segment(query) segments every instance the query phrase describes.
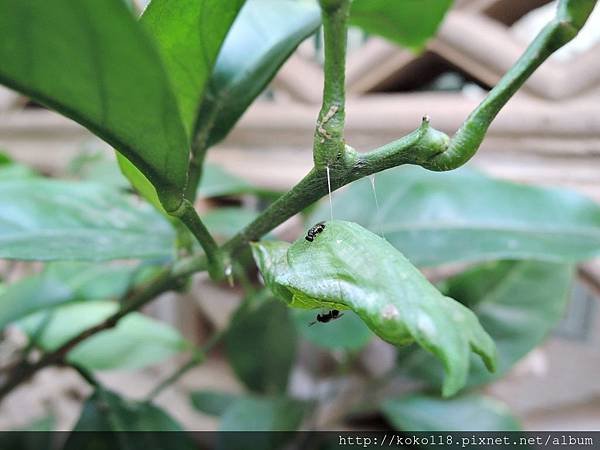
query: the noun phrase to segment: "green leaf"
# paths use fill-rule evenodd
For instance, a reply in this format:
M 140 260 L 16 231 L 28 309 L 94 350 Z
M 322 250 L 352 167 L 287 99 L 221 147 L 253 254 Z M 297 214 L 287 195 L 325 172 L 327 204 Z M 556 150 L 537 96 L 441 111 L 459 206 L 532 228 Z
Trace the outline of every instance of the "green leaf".
M 247 108 L 264 89 L 279 69 L 299 44 L 316 30 L 320 23 L 319 9 L 313 4 L 287 0 L 253 0 L 245 5 L 225 41 L 206 91 L 199 116 L 203 119 L 198 123 L 198 133 L 205 141 L 207 147 L 214 145 L 226 136 Z
M 246 225 L 256 218 L 257 214 L 256 212 L 246 208 L 232 207 L 225 207 L 210 210 L 201 216 L 202 219 L 208 229 L 215 238 L 228 239 L 232 237 Z
M 63 450 L 93 449 L 98 450 L 127 450 L 141 448 L 148 450 L 178 449 L 185 450 L 192 450 L 196 447 L 190 437 L 185 434 L 181 426 L 163 410 L 150 403 L 127 400 L 105 389 L 97 389 L 90 398 L 86 400 L 80 417 Z M 123 433 L 129 431 L 138 433 Z
M 452 0 L 404 0 L 400 1 L 378 0 L 355 0 L 352 4 L 349 24 L 357 26 L 369 33 L 381 36 L 389 40 L 414 51 L 422 50 L 428 39 L 435 34 L 446 13 L 452 4 Z
M 189 343 L 174 329 L 139 313 L 130 313 L 118 323 L 116 327 L 99 333 L 83 341 L 70 351 L 67 358 L 70 363 L 79 365 L 89 370 L 128 369 L 141 368 L 163 360 L 189 348 Z M 91 302 L 70 304 L 54 309 L 50 321 L 36 341 L 36 345 L 46 351 L 54 351 L 63 344 L 83 331 L 102 322 L 118 310 L 119 304 L 112 302 L 95 301 Z M 45 313 L 36 313 L 16 323 L 31 337 L 34 336 L 45 318 Z
M 221 416 L 227 409 L 230 406 L 241 396 L 239 395 L 224 392 L 212 391 L 205 390 L 207 391 L 195 391 L 190 394 L 190 399 L 194 408 L 206 414 L 216 416 Z
M 152 0 L 142 15 L 141 23 L 145 25 L 157 42 L 172 83 L 174 93 L 178 101 L 182 119 L 189 136 L 195 125 L 199 107 L 204 91 L 206 82 L 210 75 L 226 35 L 245 0 Z M 204 121 L 202 115 L 199 120 Z
M 3 181 L 13 179 L 20 179 L 34 177 L 38 175 L 32 170 L 28 167 L 14 162 L 4 154 L 0 153 L 0 182 Z
M 35 178 L 31 179 L 0 181 L 0 258 L 31 260 L 82 260 L 97 261 L 114 259 L 157 258 L 173 258 L 175 249 L 175 236 L 170 224 L 159 214 L 144 205 L 135 205 L 131 199 L 109 187 L 94 183 L 72 182 Z
M 538 188 L 492 179 L 475 171 L 465 168 L 443 173 L 429 171 L 416 167 L 406 166 L 377 174 L 375 180 L 376 191 L 380 206 L 377 210 L 369 180 L 360 180 L 335 197 L 335 213 L 338 218 L 357 222 L 376 233 L 383 233 L 386 239 L 418 266 L 432 266 L 454 262 L 472 262 L 505 259 L 535 259 L 558 262 L 574 262 L 600 256 L 600 206 L 583 196 L 563 190 Z M 329 205 L 323 205 L 314 221 L 322 220 L 329 217 Z
M 460 396 L 450 399 L 441 399 L 437 397 L 417 394 L 385 400 L 382 406 L 382 411 L 385 417 L 397 430 L 430 432 L 445 431 L 518 431 L 520 427 L 518 420 L 513 416 L 506 405 L 490 397 L 474 394 Z
M 311 310 L 296 309 L 292 314 L 296 328 L 300 335 L 305 339 L 317 346 L 330 349 L 359 350 L 369 343 L 369 341 L 373 338 L 373 334 L 361 319 L 351 311 L 344 312 L 344 317 L 326 324 L 317 323 L 312 326 L 308 325 L 315 320 L 316 313 Z
M 7 324 L 40 310 L 68 303 L 95 300 L 104 300 L 118 297 L 125 293 L 128 288 L 138 277 L 140 270 L 139 266 L 128 264 L 101 265 L 85 263 L 59 262 L 47 265 L 43 272 L 23 279 L 7 287 L 5 291 L 0 292 L 0 329 L 4 328 Z
M 274 197 L 280 194 L 278 192 L 257 187 L 241 178 L 230 173 L 217 164 L 205 163 L 203 169 L 202 182 L 198 190 L 198 196 L 208 198 L 212 197 L 235 196 L 250 194 L 265 197 Z M 134 165 L 121 155 L 117 155 L 117 157 L 121 171 L 129 180 L 139 194 L 164 214 L 165 212 L 161 205 L 155 188 Z
M 400 253 L 384 240 L 356 224 L 342 221 L 327 222 L 324 230 L 310 243 L 303 236 L 293 244 L 262 242 L 253 244 L 254 257 L 266 283 L 274 293 L 293 307 L 308 308 L 351 309 L 382 339 L 399 346 L 415 341 L 442 361 L 446 372 L 443 388 L 444 395 L 452 395 L 464 386 L 468 372 L 471 350 L 480 355 L 489 369 L 493 371 L 495 356 L 494 344 L 471 311 L 451 298 L 445 297 Z
M 222 418 L 220 426 L 220 431 L 294 431 L 300 424 L 306 408 L 304 403 L 289 398 L 281 397 L 271 398 L 261 397 L 244 397 L 237 400 L 227 408 Z
M 114 157 L 105 151 L 99 150 L 95 151 L 84 151 L 74 157 L 69 163 L 67 170 L 69 175 L 85 181 L 95 182 L 111 186 L 117 189 L 128 189 L 130 185 L 128 181 L 122 174 Z M 119 157 L 125 158 L 118 153 L 115 154 Z
M 15 2 L 11 0 L 0 0 L 0 61 L 0 82 L 18 91 L 82 124 L 121 152 L 140 169 L 154 186 L 160 186 L 161 199 L 167 210 L 175 210 L 180 204 L 187 177 L 189 146 L 177 103 L 159 53 L 151 39 L 135 19 L 122 0 L 81 0 L 76 2 L 69 0 Z
M 126 177 L 140 196 L 145 199 L 151 204 L 160 212 L 165 215 L 168 214 L 163 207 L 161 203 L 156 189 L 152 184 L 137 167 L 133 164 L 124 156 L 118 153 L 116 153 L 117 161 L 122 174 Z
M 202 181 L 198 191 L 199 196 L 208 198 L 212 197 L 233 196 L 248 193 L 252 193 L 255 188 L 245 180 L 232 174 L 219 165 L 206 163 L 203 169 Z
M 530 261 L 510 262 L 505 261 L 481 265 L 446 281 L 448 294 L 472 308 L 483 326 L 495 341 L 498 351 L 498 370 L 492 374 L 488 373 L 478 361 L 472 361 L 471 371 L 468 381 L 468 385 L 477 385 L 495 380 L 503 376 L 523 357 L 541 343 L 562 317 L 569 298 L 573 275 L 573 269 L 571 265 Z M 425 377 L 437 385 L 441 382 L 441 370 L 434 360 L 422 352 L 416 351 L 405 356 L 399 362 L 400 366 L 421 378 Z
M 199 187 L 198 192 L 199 196 L 208 198 L 212 197 L 235 196 L 246 194 L 250 194 L 269 197 L 277 196 L 279 192 L 258 187 L 237 176 L 232 174 L 217 164 L 205 163 L 204 165 L 201 185 Z
M 287 308 L 276 300 L 256 301 L 247 300 L 238 310 L 232 319 L 231 323 L 225 338 L 225 345 L 228 359 L 237 376 L 252 390 L 264 393 L 276 393 L 285 392 L 290 372 L 295 359 L 297 338 L 294 326 L 289 317 Z

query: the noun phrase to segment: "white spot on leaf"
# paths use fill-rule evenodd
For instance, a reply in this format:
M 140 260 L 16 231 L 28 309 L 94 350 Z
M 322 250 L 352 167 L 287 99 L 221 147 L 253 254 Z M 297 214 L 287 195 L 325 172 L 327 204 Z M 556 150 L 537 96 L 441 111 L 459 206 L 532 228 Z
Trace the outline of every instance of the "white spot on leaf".
M 381 311 L 382 317 L 386 320 L 393 320 L 399 317 L 399 312 L 397 308 L 392 304 L 387 304 Z
M 431 339 L 437 334 L 437 331 L 435 325 L 431 319 L 427 315 L 421 314 L 418 319 L 417 326 L 420 332 L 426 336 Z

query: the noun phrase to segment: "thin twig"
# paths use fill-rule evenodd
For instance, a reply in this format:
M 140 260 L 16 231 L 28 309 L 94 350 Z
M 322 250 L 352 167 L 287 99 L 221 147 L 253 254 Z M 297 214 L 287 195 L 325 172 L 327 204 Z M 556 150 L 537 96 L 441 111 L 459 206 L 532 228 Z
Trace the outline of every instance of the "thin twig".
M 155 298 L 162 293 L 178 287 L 179 278 L 173 277 L 172 270 L 168 268 L 164 270 L 142 289 L 135 289 L 127 293 L 121 301 L 121 309 L 102 322 L 85 330 L 61 345 L 59 348 L 42 356 L 37 362 L 25 366 L 10 373 L 7 380 L 0 388 L 0 401 L 16 387 L 27 380 L 41 369 L 53 365 L 65 363 L 68 353 L 81 342 L 98 333 L 114 327 L 124 316 L 138 309 Z

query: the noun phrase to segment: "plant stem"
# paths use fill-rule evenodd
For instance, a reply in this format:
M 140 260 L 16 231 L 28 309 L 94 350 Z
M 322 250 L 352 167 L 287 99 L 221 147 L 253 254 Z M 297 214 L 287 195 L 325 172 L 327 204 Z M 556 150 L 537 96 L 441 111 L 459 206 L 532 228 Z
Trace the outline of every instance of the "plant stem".
M 198 186 L 200 182 L 202 175 L 204 165 L 205 149 L 201 152 L 197 151 L 194 151 L 194 147 L 192 147 L 192 156 L 191 156 L 188 174 L 188 184 L 187 184 L 185 197 L 191 202 L 194 202 L 196 198 Z
M 185 196 L 190 202 L 194 202 L 203 173 L 205 157 L 208 149 L 215 144 L 211 134 L 217 122 L 219 110 L 218 108 L 206 107 L 213 102 L 219 101 L 215 96 L 215 94 L 210 80 L 205 88 L 204 97 L 201 103 L 198 115 L 199 119 L 194 128 L 194 136 L 191 148 L 191 155 L 188 173 L 188 183 Z
M 86 380 L 90 385 L 96 388 L 100 388 L 102 387 L 100 383 L 94 376 L 90 371 L 81 366 L 77 365 L 71 365 L 69 366 L 78 372 L 80 376 Z
M 215 280 L 219 280 L 223 278 L 226 269 L 223 256 L 216 242 L 198 215 L 191 202 L 184 198 L 180 208 L 170 214 L 179 218 L 196 238 L 204 251 L 208 264 L 208 270 L 211 277 Z
M 430 160 L 420 164 L 427 169 L 437 171 L 445 171 L 452 170 L 461 166 L 471 159 L 477 151 L 491 123 L 501 109 L 540 65 L 554 52 L 574 38 L 582 27 L 596 4 L 596 0 L 561 0 L 558 6 L 556 17 L 544 27 L 519 59 L 490 92 L 477 108 L 472 112 L 449 142 L 447 148 L 441 153 Z
M 221 330 L 213 335 L 202 348 L 196 350 L 190 359 L 173 373 L 160 383 L 147 395 L 146 400 L 151 401 L 155 399 L 165 389 L 177 381 L 190 370 L 203 363 L 204 363 L 208 354 L 222 338 L 225 334 L 225 330 Z
M 13 389 L 28 379 L 38 371 L 51 365 L 60 364 L 64 362 L 69 351 L 86 339 L 95 334 L 113 327 L 118 323 L 121 318 L 138 309 L 155 298 L 158 295 L 169 290 L 176 288 L 180 279 L 173 276 L 169 267 L 158 275 L 148 284 L 139 290 L 128 292 L 121 301 L 121 306 L 120 310 L 102 322 L 85 330 L 74 337 L 70 339 L 55 350 L 42 356 L 37 362 L 28 365 L 17 371 L 10 373 L 7 380 L 0 388 L 0 400 Z
M 442 133 L 432 129 L 426 118 L 416 131 L 397 141 L 365 154 L 360 154 L 351 148 L 347 147 L 343 158 L 330 168 L 331 189 L 334 191 L 356 180 L 392 167 L 417 161 L 425 160 L 429 156 L 439 153 L 439 149 L 444 147 L 448 138 Z M 249 242 L 255 241 L 271 230 L 329 193 L 325 168 L 314 167 L 300 182 L 274 202 L 253 221 L 230 240 L 223 245 L 222 250 L 234 255 Z
M 347 24 L 351 0 L 320 0 L 322 15 L 325 51 L 323 100 L 316 127 L 314 138 L 314 159 L 315 167 L 331 166 L 344 152 L 344 139 L 343 135 L 345 118 L 345 72 L 347 37 Z

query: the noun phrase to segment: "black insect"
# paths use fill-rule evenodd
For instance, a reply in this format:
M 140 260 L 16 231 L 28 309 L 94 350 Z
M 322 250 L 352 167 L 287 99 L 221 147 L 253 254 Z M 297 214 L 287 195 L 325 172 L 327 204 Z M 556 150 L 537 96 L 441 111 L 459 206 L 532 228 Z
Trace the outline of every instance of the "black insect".
M 325 224 L 324 222 L 320 222 L 318 223 L 308 230 L 307 234 L 305 237 L 306 241 L 313 242 L 317 234 L 321 233 L 325 228 Z
M 327 313 L 321 314 L 317 314 L 316 320 L 310 323 L 309 326 L 311 326 L 317 323 L 317 322 L 326 323 L 339 318 L 343 316 L 343 313 L 341 313 L 337 310 L 332 310 Z

